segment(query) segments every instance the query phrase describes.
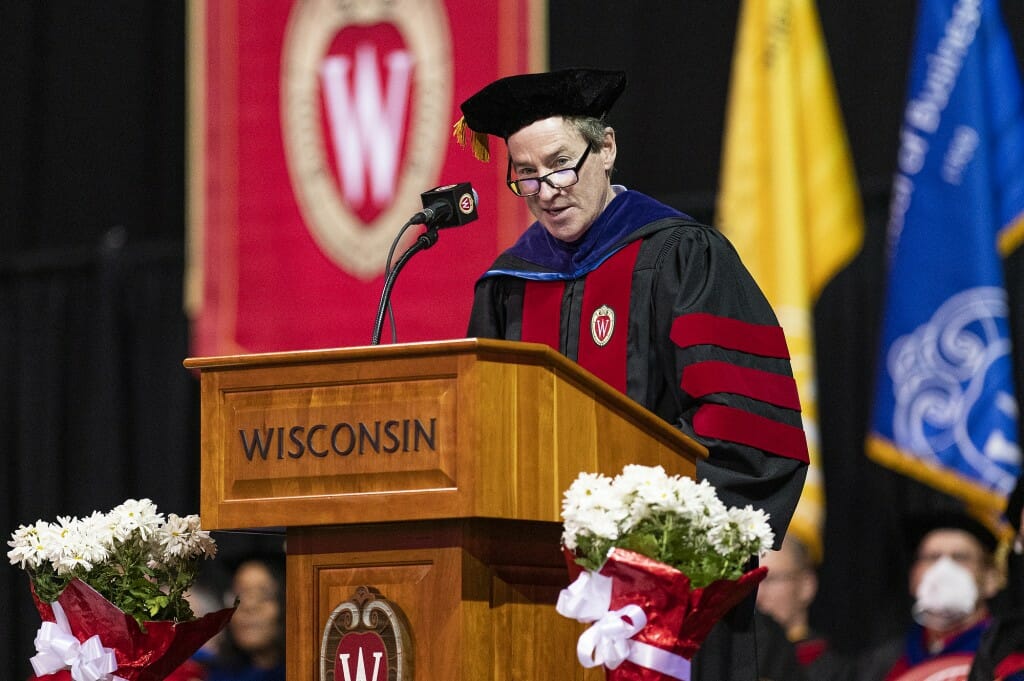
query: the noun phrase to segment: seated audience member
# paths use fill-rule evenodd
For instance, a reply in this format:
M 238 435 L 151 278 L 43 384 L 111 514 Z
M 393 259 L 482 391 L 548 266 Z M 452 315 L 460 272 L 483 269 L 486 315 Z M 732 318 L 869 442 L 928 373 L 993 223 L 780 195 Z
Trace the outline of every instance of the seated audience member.
M 1015 489 L 1008 499 L 1005 517 L 1016 533 L 1012 551 L 1007 559 L 1007 587 L 1004 592 L 1005 608 L 983 636 L 968 677 L 968 681 L 1024 681 L 1024 588 L 1024 515 L 1024 478 L 1020 478 Z
M 804 543 L 791 534 L 787 534 L 779 551 L 771 551 L 761 559 L 761 565 L 768 567 L 769 573 L 758 589 L 756 602 L 758 610 L 769 616 L 779 624 L 794 647 L 797 660 L 804 670 L 806 677 L 815 681 L 835 681 L 853 678 L 850 663 L 829 649 L 827 639 L 810 628 L 809 609 L 817 594 L 818 580 L 814 564 Z
M 232 605 L 237 598 L 237 609 L 227 627 L 215 661 L 210 663 L 207 681 L 285 681 L 285 572 L 283 555 L 270 554 L 249 557 L 243 560 L 233 572 L 230 592 L 225 600 L 227 605 Z
M 903 639 L 885 644 L 865 654 L 860 661 L 857 678 L 863 681 L 899 681 L 918 678 L 923 669 L 943 672 L 941 679 L 965 679 L 972 658 L 979 647 L 982 636 L 992 623 L 986 601 L 994 596 L 1001 586 L 1001 576 L 995 562 L 994 553 L 998 543 L 997 538 L 981 523 L 962 513 L 947 512 L 932 514 L 913 523 L 912 544 L 916 549 L 909 576 L 910 593 L 916 599 L 912 609 L 914 622 Z

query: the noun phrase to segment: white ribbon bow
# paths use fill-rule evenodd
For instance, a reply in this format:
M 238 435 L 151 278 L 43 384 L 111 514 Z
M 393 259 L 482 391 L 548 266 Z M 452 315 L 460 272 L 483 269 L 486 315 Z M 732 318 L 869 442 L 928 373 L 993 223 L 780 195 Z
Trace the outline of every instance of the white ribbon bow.
M 34 642 L 37 653 L 30 661 L 37 677 L 70 668 L 73 681 L 126 681 L 125 679 L 111 673 L 118 669 L 114 650 L 103 646 L 99 635 L 94 635 L 82 644 L 72 633 L 66 615 L 59 603 L 55 602 L 51 605 L 56 622 L 43 622 L 38 631 Z
M 583 572 L 570 586 L 560 592 L 556 607 L 558 614 L 583 622 L 596 622 L 578 638 L 577 655 L 581 665 L 587 668 L 603 665 L 614 670 L 626 660 L 682 681 L 690 680 L 690 662 L 683 657 L 662 649 L 631 639 L 647 625 L 647 616 L 640 606 L 631 604 L 610 612 L 613 579 L 597 573 Z

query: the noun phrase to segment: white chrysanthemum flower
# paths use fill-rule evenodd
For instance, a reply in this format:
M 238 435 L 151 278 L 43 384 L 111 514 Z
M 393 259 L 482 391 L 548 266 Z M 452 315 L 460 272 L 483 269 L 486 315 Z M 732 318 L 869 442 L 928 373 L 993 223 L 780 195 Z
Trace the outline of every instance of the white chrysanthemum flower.
M 85 520 L 61 517 L 57 526 L 51 526 L 53 539 L 51 561 L 59 573 L 65 573 L 78 566 L 82 566 L 87 570 L 92 569 L 93 565 L 107 559 L 108 550 L 91 531 L 95 525 L 95 519 Z
M 692 568 L 703 585 L 722 577 L 734 578 L 750 558 L 770 548 L 773 538 L 767 514 L 748 506 L 742 509 L 728 508 L 708 481 L 696 482 L 686 476 L 669 476 L 661 466 L 628 465 L 612 480 L 600 474 L 581 473 L 565 493 L 562 506 L 564 524 L 562 542 L 567 549 L 578 552 L 580 561 L 594 569 L 604 560 L 604 548 L 619 546 L 643 547 L 664 555 L 666 561 L 680 561 L 679 569 Z M 667 540 L 674 543 L 667 551 L 663 544 Z
M 575 514 L 600 505 L 610 496 L 612 480 L 604 475 L 589 473 L 581 473 L 564 493 L 562 502 L 563 514 Z
M 722 555 L 742 555 L 749 556 L 762 554 L 771 547 L 774 536 L 768 524 L 768 514 L 749 505 L 744 508 L 729 508 L 726 520 L 712 527 L 708 533 L 709 542 Z
M 718 498 L 715 488 L 707 480 L 702 480 L 699 484 L 695 484 L 692 489 L 694 507 L 696 511 L 695 524 L 700 528 L 709 529 L 727 523 L 729 519 L 727 506 Z
M 683 477 L 677 477 L 672 479 L 676 501 L 676 506 L 670 510 L 692 526 L 705 530 L 724 517 L 726 508 L 718 498 L 714 489 L 707 481 L 695 482 L 689 478 Z
M 210 558 L 216 556 L 216 545 L 208 532 L 201 529 L 199 515 L 191 515 L 182 517 L 172 513 L 168 515 L 166 523 L 157 532 L 155 539 L 163 555 L 163 561 L 169 563 L 191 559 L 203 556 Z
M 170 512 L 167 517 L 165 524 L 157 531 L 154 540 L 161 547 L 166 559 L 180 559 L 186 557 L 189 552 L 189 545 L 190 531 L 187 519 Z
M 197 528 L 193 534 L 193 542 L 192 555 L 196 557 L 201 556 L 207 559 L 211 559 L 215 557 L 217 553 L 217 548 L 216 543 L 208 531 Z M 194 515 L 198 524 L 199 517 Z
M 679 505 L 676 480 L 666 474 L 661 466 L 652 467 L 635 465 L 627 465 L 622 474 L 616 478 L 614 485 L 628 501 L 630 515 L 628 527 L 634 526 L 654 511 L 674 511 Z
M 707 540 L 710 545 L 719 555 L 728 556 L 734 553 L 737 549 L 739 545 L 737 528 L 729 522 L 726 522 L 710 527 L 707 532 Z
M 612 485 L 627 493 L 636 494 L 642 496 L 651 488 L 663 485 L 670 478 L 661 466 L 646 466 L 631 464 L 624 466 L 622 473 L 615 477 Z
M 65 575 L 71 573 L 79 567 L 87 571 L 93 569 L 93 564 L 88 559 L 84 552 L 73 550 L 68 550 L 53 564 L 58 575 Z
M 30 571 L 33 585 L 37 593 L 51 601 L 72 578 L 81 578 L 98 589 L 103 596 L 135 617 L 153 616 L 157 619 L 177 617 L 181 610 L 182 589 L 187 589 L 194 577 L 196 567 L 193 561 L 201 556 L 213 557 L 217 548 L 209 533 L 200 529 L 199 515 L 180 517 L 172 514 L 167 525 L 151 500 L 129 500 L 106 514 L 95 512 L 83 519 L 64 515 L 52 523 L 41 520 L 30 526 L 21 526 L 10 536 L 8 558 L 12 563 Z M 157 608 L 147 599 L 144 607 L 139 607 L 141 591 L 150 587 L 149 581 L 159 592 L 168 596 L 170 602 Z M 111 582 L 100 577 L 112 571 L 125 577 Z
M 120 541 L 126 540 L 133 533 L 137 531 L 142 540 L 149 540 L 155 532 L 163 523 L 163 515 L 157 512 L 157 507 L 151 500 L 145 498 L 140 500 L 129 499 L 113 509 L 109 514 L 115 522 L 114 529 L 114 537 Z
M 95 511 L 89 516 L 81 519 L 82 531 L 95 543 L 109 551 L 113 546 L 115 525 L 106 514 Z
M 625 514 L 625 509 L 621 506 L 616 509 L 595 509 L 588 519 L 586 530 L 591 534 L 598 537 L 610 540 L 617 540 L 620 536 L 620 524 Z
M 97 545 L 88 533 L 84 524 L 76 517 L 58 517 L 57 524 L 49 524 L 45 527 L 40 527 L 41 544 L 45 547 L 49 559 L 58 575 L 65 575 L 78 568 L 88 571 L 92 569 L 95 562 L 106 558 L 105 549 Z
M 563 536 L 563 541 L 568 548 L 575 548 L 577 544 L 576 536 L 586 535 L 614 539 L 619 538 L 622 527 L 629 515 L 629 510 L 621 490 L 615 488 L 611 479 L 600 474 L 582 473 L 572 484 L 563 496 L 562 514 L 565 525 Z
M 768 522 L 769 516 L 766 512 L 760 509 L 754 509 L 750 504 L 741 509 L 735 507 L 729 510 L 730 521 L 736 525 L 740 543 L 744 546 L 752 546 L 759 555 L 771 549 L 774 541 L 774 535 Z
M 42 552 L 44 559 L 52 563 L 60 556 L 63 543 L 64 531 L 60 525 L 40 520 L 35 524 L 38 534 L 38 542 Z
M 570 551 L 575 551 L 578 546 L 577 537 L 582 528 L 576 523 L 566 521 L 563 526 L 563 532 L 561 538 L 561 542 L 564 547 Z M 14 561 L 12 558 L 12 564 Z
M 47 560 L 46 548 L 41 537 L 38 525 L 44 522 L 39 520 L 36 524 L 26 526 L 22 525 L 12 533 L 12 538 L 8 543 L 12 548 L 7 555 L 12 565 L 17 564 L 22 569 L 38 567 Z
M 69 547 L 74 554 L 82 556 L 87 561 L 92 564 L 99 564 L 108 560 L 110 553 L 108 547 L 94 541 L 87 534 L 80 534 L 75 544 Z
M 56 524 L 50 523 L 46 528 L 40 528 L 43 542 L 47 549 L 50 560 L 56 565 L 63 558 L 73 552 L 75 546 L 80 543 L 80 522 L 77 518 L 66 516 L 58 516 Z

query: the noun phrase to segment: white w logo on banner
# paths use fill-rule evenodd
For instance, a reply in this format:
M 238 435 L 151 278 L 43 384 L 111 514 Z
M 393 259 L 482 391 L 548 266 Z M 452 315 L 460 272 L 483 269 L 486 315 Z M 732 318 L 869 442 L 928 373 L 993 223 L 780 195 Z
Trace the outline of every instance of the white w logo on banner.
M 367 678 L 362 646 L 359 647 L 358 662 L 356 666 L 355 676 L 353 679 L 349 659 L 352 655 L 348 653 L 343 653 L 339 655 L 340 662 L 344 677 L 344 681 L 378 681 L 378 675 L 382 658 L 384 654 L 383 652 L 371 652 L 374 660 L 372 679 Z
M 387 72 L 386 93 L 382 84 L 376 46 L 364 43 L 356 48 L 354 60 L 342 55 L 333 55 L 325 59 L 320 71 L 330 132 L 341 178 L 342 192 L 347 202 L 356 209 L 366 204 L 367 196 L 366 187 L 367 167 L 369 172 L 371 198 L 377 207 L 387 206 L 394 196 L 399 158 L 413 62 L 411 55 L 406 50 L 395 50 L 388 54 L 383 65 Z M 353 88 L 349 87 L 351 71 Z

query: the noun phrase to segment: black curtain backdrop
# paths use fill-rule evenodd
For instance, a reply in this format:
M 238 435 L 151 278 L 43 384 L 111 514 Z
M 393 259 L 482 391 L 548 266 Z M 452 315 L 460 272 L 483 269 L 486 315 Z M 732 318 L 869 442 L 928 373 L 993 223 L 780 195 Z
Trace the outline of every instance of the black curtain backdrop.
M 198 392 L 195 380 L 180 364 L 189 353 L 187 321 L 182 311 L 185 196 L 185 5 L 181 2 L 10 0 L 0 4 L 0 309 L 0 431 L 8 444 L 0 462 L 0 530 L 7 536 L 20 524 L 107 509 L 129 497 L 150 497 L 166 512 L 198 512 Z M 821 1 L 819 7 L 864 199 L 868 230 L 864 252 L 828 287 L 816 311 L 822 432 L 829 511 L 821 593 L 814 612 L 816 625 L 851 652 L 903 625 L 907 608 L 900 520 L 911 510 L 946 503 L 928 489 L 867 462 L 863 453 L 884 277 L 882 244 L 916 3 Z M 716 0 L 596 3 L 583 0 L 550 0 L 551 67 L 579 65 L 626 69 L 632 82 L 613 115 L 621 148 L 616 179 L 706 220 L 712 220 L 728 80 L 739 3 Z M 5 566 L 0 583 L 0 659 L 8 659 L 11 679 L 27 677 L 37 621 L 22 571 Z M 1018 358 L 1024 357 L 1024 253 L 1017 252 L 1007 266 Z M 1003 0 L 1004 15 L 1021 47 L 1024 2 Z M 222 547 L 243 551 L 247 542 L 221 535 Z M 1018 386 L 1024 385 L 1024 359 L 1018 363 Z

